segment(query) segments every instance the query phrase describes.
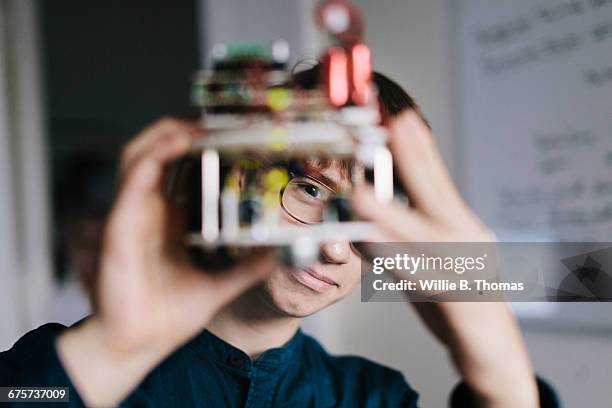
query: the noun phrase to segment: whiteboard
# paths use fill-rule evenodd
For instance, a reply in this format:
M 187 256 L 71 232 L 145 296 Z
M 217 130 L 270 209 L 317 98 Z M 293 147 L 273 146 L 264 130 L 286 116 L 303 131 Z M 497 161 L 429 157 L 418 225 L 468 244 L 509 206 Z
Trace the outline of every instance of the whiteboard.
M 593 241 L 612 242 L 612 0 L 450 0 L 453 28 L 459 158 L 461 189 L 471 207 L 494 230 L 501 241 Z M 577 326 L 612 328 L 611 304 L 554 305 L 520 305 L 520 315 L 547 319 L 554 313 L 559 321 Z
M 612 241 L 612 0 L 510 0 L 506 1 L 462 0 L 454 3 L 456 23 L 456 50 L 458 74 L 458 121 L 460 128 L 461 185 L 468 201 L 485 222 L 504 238 L 525 237 L 566 241 Z

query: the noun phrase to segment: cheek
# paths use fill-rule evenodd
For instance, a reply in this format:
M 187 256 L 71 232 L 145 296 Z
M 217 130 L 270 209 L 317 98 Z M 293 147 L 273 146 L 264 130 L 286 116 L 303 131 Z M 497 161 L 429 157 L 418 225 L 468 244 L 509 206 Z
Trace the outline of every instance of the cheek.
M 313 298 L 312 292 L 307 288 L 292 279 L 290 271 L 284 268 L 279 267 L 268 278 L 265 283 L 265 287 L 269 297 L 276 303 L 300 303 Z
M 351 291 L 359 283 L 362 278 L 361 267 L 361 257 L 351 251 L 351 254 L 349 262 L 341 266 L 342 271 L 341 272 L 343 277 L 342 282 L 342 286 L 341 288 L 343 295 Z
M 280 224 L 290 224 L 299 226 L 303 226 L 304 225 L 300 223 L 296 220 L 288 215 L 286 211 L 282 210 L 281 209 L 280 216 Z
M 295 285 L 294 285 L 290 278 L 289 273 L 291 273 L 283 268 L 278 267 L 269 277 L 266 281 L 266 286 L 270 292 L 271 291 L 280 293 L 285 292 L 292 292 L 299 288 Z

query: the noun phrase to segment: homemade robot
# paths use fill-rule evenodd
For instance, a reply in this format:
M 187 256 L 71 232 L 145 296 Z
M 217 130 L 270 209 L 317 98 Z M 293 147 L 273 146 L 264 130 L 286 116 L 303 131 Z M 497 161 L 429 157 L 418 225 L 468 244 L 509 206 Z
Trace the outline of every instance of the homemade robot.
M 323 0 L 316 6 L 315 15 L 318 26 L 330 35 L 332 45 L 323 51 L 313 83 L 305 85 L 295 78 L 301 76 L 287 69 L 289 46 L 283 40 L 266 47 L 255 44 L 215 45 L 211 51 L 212 69 L 194 74 L 192 97 L 194 104 L 201 109 L 204 134 L 194 145 L 189 159 L 198 176 L 196 194 L 188 198 L 192 210 L 186 242 L 191 249 L 199 251 L 202 258 L 221 257 L 227 261 L 252 248 L 271 247 L 278 248 L 284 260 L 293 267 L 304 267 L 318 259 L 320 244 L 337 240 L 358 242 L 367 238 L 373 227 L 370 223 L 358 220 L 352 213 L 348 194 L 307 175 L 308 163 L 344 162 L 350 183 L 367 181 L 373 184 L 376 197 L 380 202 L 392 201 L 394 192 L 392 156 L 387 147 L 387 132 L 381 125 L 376 90 L 371 81 L 371 51 L 363 41 L 363 21 L 358 9 L 345 0 Z

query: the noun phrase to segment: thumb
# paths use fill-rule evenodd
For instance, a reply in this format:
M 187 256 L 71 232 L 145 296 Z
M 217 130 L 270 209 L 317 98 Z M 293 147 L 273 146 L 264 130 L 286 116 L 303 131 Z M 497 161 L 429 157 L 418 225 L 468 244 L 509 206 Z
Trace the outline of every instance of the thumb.
M 212 277 L 212 286 L 216 289 L 218 298 L 224 303 L 231 301 L 245 291 L 266 278 L 278 265 L 277 258 L 269 251 L 248 257 L 237 265 L 226 271 Z
M 429 226 L 426 219 L 417 211 L 395 202 L 387 203 L 380 203 L 376 198 L 372 187 L 367 185 L 360 185 L 355 187 L 352 198 L 352 203 L 357 214 L 367 220 L 374 222 L 379 229 L 392 236 L 398 237 L 399 240 L 414 241 L 426 240 L 431 235 Z

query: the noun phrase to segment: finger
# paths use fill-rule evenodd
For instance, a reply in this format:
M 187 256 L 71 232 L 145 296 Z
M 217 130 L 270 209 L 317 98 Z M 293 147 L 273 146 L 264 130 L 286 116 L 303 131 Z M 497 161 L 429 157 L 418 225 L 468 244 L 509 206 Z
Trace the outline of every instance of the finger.
M 437 217 L 444 213 L 446 208 L 457 200 L 458 194 L 454 185 L 447 171 L 431 132 L 422 119 L 415 111 L 408 111 L 392 122 L 390 126 L 390 147 L 394 157 L 397 169 L 415 208 L 419 209 L 430 216 Z
M 138 136 L 128 143 L 123 152 L 121 159 L 120 170 L 121 174 L 125 174 L 134 161 L 141 157 L 158 145 L 162 139 L 173 139 L 176 134 L 183 133 L 193 135 L 197 132 L 198 128 L 194 123 L 179 120 L 172 118 L 164 118 L 159 120 L 141 132 Z
M 198 284 L 202 286 L 202 289 L 213 295 L 214 299 L 205 299 L 208 301 L 214 301 L 219 308 L 226 304 L 267 277 L 278 265 L 277 259 L 271 252 L 267 252 L 249 257 L 244 261 L 228 270 L 212 275 L 195 267 L 191 266 L 192 272 L 200 278 Z
M 277 258 L 270 252 L 249 258 L 246 262 L 241 263 L 231 270 L 225 275 L 218 276 L 217 283 L 219 290 L 226 295 L 228 300 L 235 297 L 262 280 L 270 274 L 278 265 Z
M 368 220 L 375 222 L 386 234 L 396 238 L 401 241 L 427 241 L 434 238 L 434 235 L 428 219 L 417 211 L 406 207 L 394 202 L 387 204 L 382 204 L 376 198 L 372 188 L 368 186 L 362 185 L 355 187 L 352 199 L 352 204 L 356 212 L 362 217 Z
M 128 158 L 136 156 L 148 150 L 152 146 L 156 144 L 158 139 L 167 135 L 179 132 L 190 132 L 195 130 L 198 128 L 195 122 L 191 122 L 170 117 L 166 117 L 158 120 L 143 130 L 139 136 L 138 136 L 130 142 L 127 149 L 128 151 Z
M 163 200 L 161 188 L 165 164 L 183 155 L 191 148 L 191 137 L 184 133 L 179 133 L 176 137 L 160 142 L 156 148 L 136 160 L 125 176 L 119 191 L 118 196 L 110 216 L 108 226 L 110 230 L 124 231 L 124 225 L 133 225 L 135 230 L 148 231 L 147 224 L 152 228 L 157 225 L 151 216 L 158 218 L 163 215 Z
M 206 326 L 212 317 L 222 308 L 244 292 L 265 278 L 273 269 L 276 265 L 270 253 L 262 256 L 251 258 L 248 265 L 242 264 L 217 275 L 207 273 L 188 263 L 174 270 L 174 273 L 178 273 L 182 276 L 175 276 L 166 283 L 170 287 L 174 287 L 173 291 L 178 297 L 167 304 L 175 311 L 169 313 L 175 316 L 174 326 L 178 327 L 175 331 L 180 335 L 180 326 L 190 327 L 197 326 L 199 331 L 201 326 Z M 186 310 L 195 311 L 191 315 L 185 314 Z
M 161 184 L 163 171 L 166 164 L 182 156 L 188 152 L 192 142 L 192 137 L 187 133 L 182 132 L 178 133 L 174 133 L 171 138 L 159 139 L 154 146 L 150 146 L 150 150 L 144 153 L 135 160 L 125 175 L 125 183 L 121 190 L 133 192 L 156 192 Z
M 140 145 L 133 144 L 131 150 L 127 148 L 124 157 L 129 163 L 129 168 L 124 168 L 123 179 L 112 211 L 109 217 L 105 230 L 105 242 L 120 242 L 125 243 L 135 239 L 135 233 L 138 239 L 146 239 L 149 245 L 157 244 L 163 239 L 160 235 L 163 231 L 159 223 L 165 215 L 163 198 L 161 192 L 161 186 L 164 173 L 164 168 L 167 163 L 183 155 L 189 151 L 193 137 L 188 131 L 191 127 L 182 125 L 180 121 L 166 119 L 158 122 L 147 129 L 135 139 Z M 137 157 L 137 148 L 142 150 Z M 126 235 L 124 231 L 132 231 Z

